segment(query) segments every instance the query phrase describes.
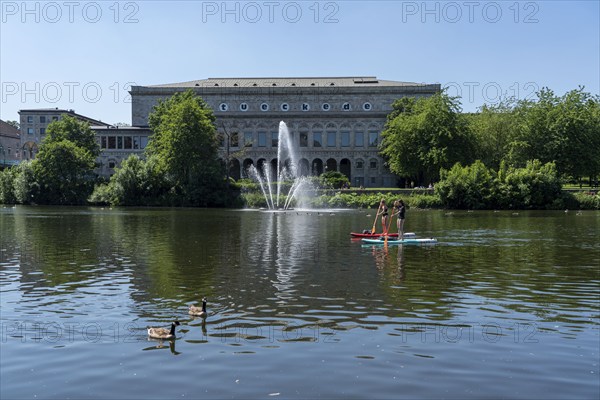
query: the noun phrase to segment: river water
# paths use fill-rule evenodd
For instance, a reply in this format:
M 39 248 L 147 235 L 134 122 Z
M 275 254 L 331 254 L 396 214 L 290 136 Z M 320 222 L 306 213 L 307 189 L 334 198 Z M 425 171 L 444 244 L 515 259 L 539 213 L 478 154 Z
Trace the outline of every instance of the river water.
M 295 210 L 279 212 L 239 210 L 68 208 L 64 207 L 0 207 L 0 395 L 1 399 L 242 398 L 570 398 L 598 398 L 600 394 L 600 212 L 519 212 L 407 211 L 406 230 L 438 239 L 438 245 L 372 246 L 350 239 L 349 232 L 371 228 L 376 210 Z M 146 326 L 169 326 L 174 319 L 180 321 L 175 341 L 148 340 Z M 208 298 L 208 316 L 205 320 L 188 316 L 188 304 L 199 304 L 203 295 Z

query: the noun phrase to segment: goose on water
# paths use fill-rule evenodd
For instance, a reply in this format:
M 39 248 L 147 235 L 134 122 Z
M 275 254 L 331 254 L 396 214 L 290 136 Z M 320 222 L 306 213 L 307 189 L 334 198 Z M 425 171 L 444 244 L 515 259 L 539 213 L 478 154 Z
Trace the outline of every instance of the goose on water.
M 192 305 L 189 306 L 189 314 L 193 316 L 206 317 L 207 315 L 206 307 L 207 301 L 206 297 L 205 296 L 202 300 L 202 307 L 199 307 Z
M 171 323 L 170 330 L 165 328 L 159 327 L 152 327 L 148 326 L 147 328 L 148 336 L 152 338 L 161 339 L 170 339 L 175 338 L 175 330 L 176 326 L 180 325 L 180 321 L 175 321 Z

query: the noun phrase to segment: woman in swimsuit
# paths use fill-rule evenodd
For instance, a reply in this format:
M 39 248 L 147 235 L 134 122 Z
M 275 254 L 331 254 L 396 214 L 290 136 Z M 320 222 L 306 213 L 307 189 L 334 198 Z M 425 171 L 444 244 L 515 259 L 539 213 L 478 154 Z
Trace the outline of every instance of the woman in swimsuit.
M 387 207 L 384 199 L 382 199 L 380 203 L 378 215 L 382 215 L 381 223 L 382 221 L 382 230 L 384 235 L 387 235 L 388 225 L 388 217 L 389 219 L 388 212 L 388 207 Z
M 398 233 L 399 237 L 398 238 L 399 240 L 403 240 L 404 225 L 405 215 L 405 205 L 403 201 L 404 200 L 399 199 L 399 200 L 395 202 L 395 206 L 396 210 L 395 215 L 397 215 L 397 223 Z

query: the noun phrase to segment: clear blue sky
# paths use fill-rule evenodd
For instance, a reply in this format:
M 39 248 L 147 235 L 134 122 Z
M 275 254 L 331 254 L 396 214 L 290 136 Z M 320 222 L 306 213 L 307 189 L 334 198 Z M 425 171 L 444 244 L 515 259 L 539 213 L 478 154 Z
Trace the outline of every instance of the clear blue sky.
M 500 92 L 524 99 L 540 88 L 549 87 L 560 95 L 583 84 L 590 93 L 600 93 L 600 1 L 458 1 L 454 2 L 390 1 L 275 1 L 235 2 L 209 1 L 85 1 L 27 2 L 2 0 L 0 38 L 1 120 L 17 120 L 19 109 L 49 107 L 67 108 L 110 123 L 131 122 L 131 108 L 127 98 L 127 84 L 147 85 L 180 82 L 211 77 L 330 76 L 374 75 L 382 79 L 443 84 L 453 95 L 462 95 L 463 110 L 474 111 L 483 104 L 497 102 Z

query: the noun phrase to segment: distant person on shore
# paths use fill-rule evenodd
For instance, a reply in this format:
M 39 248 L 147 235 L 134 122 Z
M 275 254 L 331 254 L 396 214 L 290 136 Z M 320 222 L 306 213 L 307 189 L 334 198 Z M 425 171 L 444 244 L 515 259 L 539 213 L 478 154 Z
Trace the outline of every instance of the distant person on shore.
M 402 199 L 398 199 L 394 204 L 395 211 L 392 217 L 397 216 L 398 239 L 403 240 L 404 225 L 405 215 L 405 205 Z
M 377 216 L 381 215 L 382 230 L 384 235 L 387 235 L 388 218 L 389 218 L 388 208 L 386 204 L 384 199 L 382 199 L 379 206 L 379 210 Z

